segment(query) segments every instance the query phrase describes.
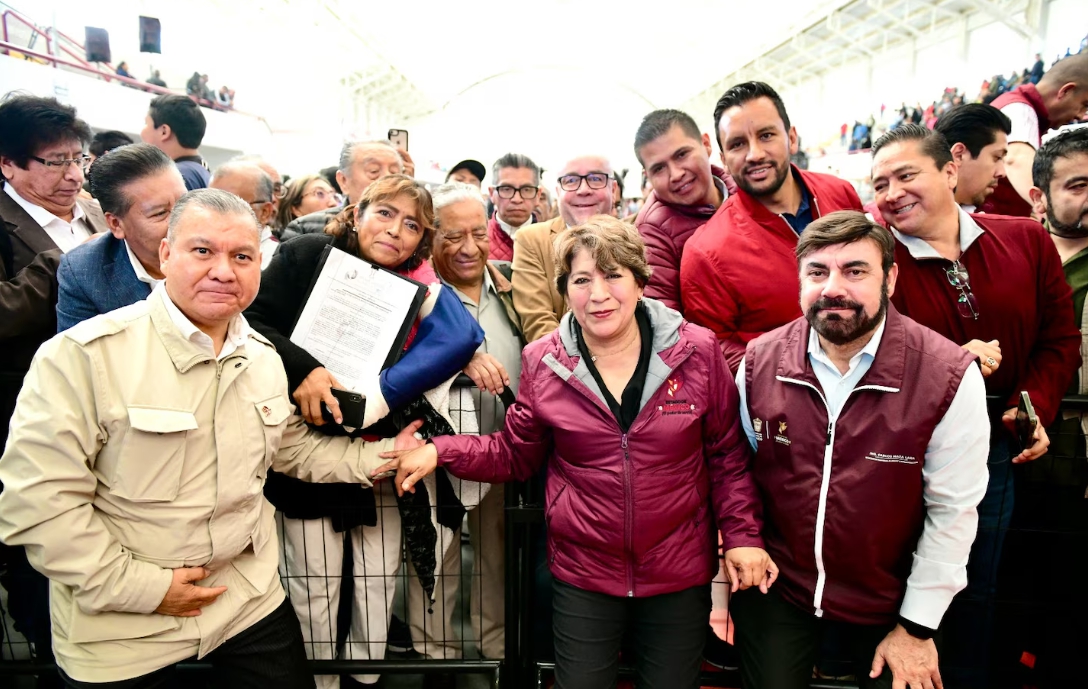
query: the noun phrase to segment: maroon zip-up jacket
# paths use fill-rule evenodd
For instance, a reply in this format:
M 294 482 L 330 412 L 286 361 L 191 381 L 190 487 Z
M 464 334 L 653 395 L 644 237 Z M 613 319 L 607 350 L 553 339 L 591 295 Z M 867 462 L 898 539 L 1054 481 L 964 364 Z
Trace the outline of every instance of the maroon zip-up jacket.
M 687 241 L 681 261 L 681 292 L 686 318 L 711 330 L 716 334 L 731 371 L 737 371 L 747 343 L 762 334 L 790 322 L 801 315 L 798 301 L 799 283 L 795 251 L 798 235 L 783 217 L 770 211 L 756 199 L 741 189 L 726 200 L 711 219 Z M 863 210 L 855 189 L 847 182 L 830 175 L 805 171 L 793 166 L 794 173 L 799 173 L 810 194 L 813 220 L 838 210 Z
M 900 239 L 896 243 L 896 261 L 900 270 L 892 301 L 900 312 L 960 345 L 974 339 L 985 341 L 998 339 L 1002 356 L 1001 365 L 985 381 L 987 393 L 1005 398 L 1000 412 L 1018 405 L 1020 390 L 1028 391 L 1037 415 L 1044 427 L 1052 423 L 1064 394 L 1080 365 L 1081 336 L 1073 312 L 1072 292 L 1064 276 L 1058 252 L 1042 225 L 1029 219 L 981 214 L 968 215 L 983 230 L 960 255 L 960 264 L 967 270 L 971 289 L 978 303 L 979 319 L 961 317 L 957 305 L 960 292 L 949 283 L 946 272 L 952 262 L 939 257 L 915 258 Z
M 646 244 L 647 262 L 653 270 L 645 289 L 645 295 L 659 300 L 667 306 L 683 313 L 680 285 L 680 267 L 684 246 L 693 233 L 713 216 L 717 209 L 711 205 L 685 206 L 671 204 L 661 199 L 652 191 L 635 219 L 636 228 Z M 723 201 L 736 192 L 736 184 L 725 170 L 716 166 L 711 166 L 711 171 L 723 191 Z
M 433 438 L 441 464 L 458 477 L 488 482 L 529 479 L 547 460 L 546 514 L 550 570 L 557 579 L 575 587 L 614 596 L 645 597 L 674 592 L 710 582 L 718 570 L 716 531 L 721 532 L 725 549 L 743 546 L 761 547 L 761 508 L 749 470 L 751 452 L 739 422 L 739 395 L 711 332 L 682 320 L 680 314 L 646 297 L 654 334 L 653 351 L 639 414 L 627 433 L 623 433 L 579 354 L 568 311 L 555 332 L 528 345 L 523 352 L 523 367 L 516 403 L 507 411 L 504 430 L 487 436 L 450 436 Z
M 922 469 L 929 440 L 953 401 L 964 374 L 973 361 L 972 356 L 942 336 L 904 317 L 889 305 L 883 337 L 871 365 L 845 402 L 834 425 L 807 354 L 810 326 L 802 317 L 749 343 L 745 359 L 745 392 L 758 446 L 752 470 L 765 507 L 764 541 L 768 552 L 781 570 L 775 586 L 786 600 L 801 609 L 829 619 L 864 625 L 889 624 L 897 619 L 925 518 Z

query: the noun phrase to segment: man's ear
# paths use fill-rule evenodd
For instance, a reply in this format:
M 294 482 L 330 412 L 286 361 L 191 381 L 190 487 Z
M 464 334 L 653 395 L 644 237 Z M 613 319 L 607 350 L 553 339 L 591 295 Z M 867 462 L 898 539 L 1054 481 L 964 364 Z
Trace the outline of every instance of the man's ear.
M 124 240 L 125 238 L 121 219 L 109 212 L 105 212 L 104 215 L 107 225 L 112 235 L 119 240 Z
M 712 149 L 709 134 L 703 132 L 702 137 L 702 143 L 705 150 L 708 156 L 712 155 Z
M 170 257 L 172 248 L 167 238 L 165 238 L 160 242 L 159 253 L 160 273 L 166 267 Z
M 967 148 L 962 142 L 958 142 L 953 144 L 950 150 L 954 161 L 958 164 L 962 164 L 963 160 L 971 156 Z
M 1029 197 L 1031 202 L 1034 215 L 1040 218 L 1045 218 L 1047 209 L 1047 201 L 1045 193 L 1038 187 L 1032 186 L 1029 191 Z

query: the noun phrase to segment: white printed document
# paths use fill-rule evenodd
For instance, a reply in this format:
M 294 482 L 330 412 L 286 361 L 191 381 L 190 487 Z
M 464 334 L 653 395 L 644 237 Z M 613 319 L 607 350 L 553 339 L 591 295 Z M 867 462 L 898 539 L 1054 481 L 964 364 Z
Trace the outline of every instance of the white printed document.
M 318 359 L 347 390 L 360 391 L 365 381 L 372 380 L 385 368 L 397 360 L 427 292 L 426 286 L 335 248 L 327 247 L 305 304 L 289 339 Z

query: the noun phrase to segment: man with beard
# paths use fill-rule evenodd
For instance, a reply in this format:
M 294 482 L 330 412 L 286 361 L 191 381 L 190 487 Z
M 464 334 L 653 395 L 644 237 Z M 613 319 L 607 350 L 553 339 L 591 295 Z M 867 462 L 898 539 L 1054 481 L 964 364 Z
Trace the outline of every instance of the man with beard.
M 749 343 L 737 375 L 743 426 L 756 455 L 752 471 L 764 501 L 764 543 L 781 570 L 777 583 L 765 596 L 754 589 L 737 593 L 732 605 L 744 688 L 806 688 L 825 633 L 837 634 L 852 657 L 860 687 L 941 686 L 937 647 L 932 637 L 955 593 L 967 584 L 965 563 L 975 532 L 978 503 L 986 489 L 985 442 L 989 432 L 983 379 L 968 352 L 888 306 L 899 276 L 892 233 L 857 212 L 837 212 L 811 223 L 796 246 L 802 317 Z
M 955 189 L 955 200 L 969 213 L 974 212 L 995 190 L 1006 174 L 1004 162 L 1008 149 L 1007 137 L 1011 130 L 1011 122 L 1005 114 L 990 105 L 973 103 L 954 107 L 939 118 L 933 129 L 944 135 L 949 144 L 953 159 L 958 167 L 957 185 Z
M 1088 288 L 1088 128 L 1080 128 L 1061 134 L 1050 140 L 1040 149 L 1033 164 L 1033 187 L 1030 192 L 1036 215 L 1042 218 L 1058 251 L 1066 277 L 1073 291 L 1074 311 L 1078 326 L 1083 323 L 1083 309 Z
M 862 210 L 860 199 L 850 183 L 829 175 L 800 170 L 789 158 L 798 151 L 797 134 L 776 91 L 763 82 L 746 82 L 730 88 L 717 103 L 714 114 L 716 134 L 723 164 L 740 189 L 726 200 L 716 214 L 686 242 L 680 266 L 680 290 L 686 318 L 715 332 L 731 370 L 735 371 L 749 341 L 800 316 L 795 298 L 798 287 L 794 253 L 798 238 L 811 221 L 836 210 Z
M 948 648 L 960 666 L 972 675 L 964 678 L 964 686 L 991 686 L 986 679 L 992 610 L 1002 543 L 1011 521 L 1014 500 L 1012 464 L 1034 460 L 1045 453 L 1050 442 L 1045 429 L 1054 419 L 1063 395 L 1080 364 L 1080 335 L 1072 318 L 1072 293 L 1062 274 L 1060 257 L 1040 224 L 1027 218 L 968 213 L 957 205 L 954 195 L 959 173 L 943 135 L 916 125 L 905 125 L 884 135 L 874 143 L 872 177 L 877 207 L 896 237 L 896 260 L 900 268 L 900 288 L 892 298 L 899 311 L 957 343 L 978 358 L 988 393 L 999 401 L 990 409 L 989 480 L 986 495 L 979 507 L 979 531 L 969 561 L 969 586 L 957 604 L 964 609 L 951 619 L 971 625 L 971 630 L 949 631 L 948 638 L 962 641 L 964 648 Z M 1040 422 L 1032 445 L 1022 448 L 1012 433 L 1020 390 L 1028 392 Z

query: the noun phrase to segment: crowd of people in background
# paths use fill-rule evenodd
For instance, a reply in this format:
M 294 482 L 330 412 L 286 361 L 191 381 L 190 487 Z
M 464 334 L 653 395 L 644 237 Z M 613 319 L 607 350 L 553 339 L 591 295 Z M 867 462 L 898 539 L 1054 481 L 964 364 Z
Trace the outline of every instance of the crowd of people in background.
M 287 177 L 266 157 L 245 154 L 211 168 L 201 155 L 208 78 L 194 71 L 185 94 L 153 97 L 134 143 L 121 132 L 98 133 L 57 99 L 12 92 L 0 102 L 0 422 L 0 553 L 13 622 L 43 662 L 55 658 L 65 687 L 177 687 L 176 664 L 196 657 L 210 664 L 221 686 L 354 688 L 380 682 L 376 673 L 313 676 L 306 659 L 384 659 L 394 646 L 446 661 L 468 652 L 451 629 L 463 518 L 469 513 L 480 605 L 470 641 L 484 658 L 503 654 L 503 482 L 539 478 L 547 532 L 537 554 L 548 565 L 534 617 L 550 621 L 558 689 L 612 687 L 622 659 L 634 666 L 639 687 L 695 689 L 704 663 L 738 669 L 745 689 L 806 686 L 834 647 L 860 687 L 991 687 L 994 614 L 1005 541 L 1019 499 L 1013 466 L 1038 462 L 1062 423 L 1077 425 L 1077 457 L 1085 457 L 1084 416 L 1060 408 L 1065 392 L 1088 390 L 1082 365 L 1088 271 L 1088 128 L 1069 127 L 1088 116 L 1088 52 L 1081 51 L 983 105 L 950 91 L 928 112 L 914 108 L 885 134 L 858 123 L 850 136 L 871 146 L 874 201 L 866 207 L 850 182 L 797 165 L 799 138 L 780 94 L 763 81 L 733 84 L 714 105 L 712 136 L 681 110 L 646 113 L 632 139 L 646 197 L 636 215 L 624 202 L 623 173 L 601 152 L 583 150 L 549 173 L 516 148 L 487 166 L 471 158 L 453 164 L 441 186 L 417 181 L 411 154 L 387 140 L 348 140 L 331 167 Z M 419 287 L 421 302 L 387 366 L 353 385 L 366 404 L 351 424 L 325 349 L 300 344 L 293 332 L 324 263 L 338 250 Z M 711 580 L 722 567 L 729 583 L 734 644 L 711 628 Z M 1080 674 L 1079 650 L 1062 651 L 1047 666 L 1061 687 Z M 399 572 L 406 572 L 408 612 L 398 620 L 391 605 Z M 1049 578 L 1083 553 L 1047 552 Z M 1048 613 L 1057 629 L 1079 622 L 1079 607 Z M 1037 425 L 1018 423 L 1022 392 L 1029 394 Z M 1083 506 L 1083 483 L 1075 482 L 1068 499 Z M 428 675 L 428 686 L 453 686 L 449 676 Z M 1039 576 L 1035 558 L 1019 574 Z

